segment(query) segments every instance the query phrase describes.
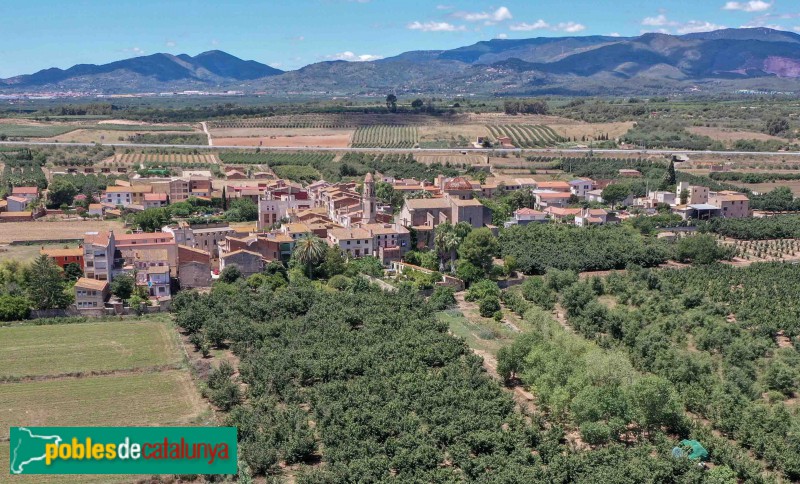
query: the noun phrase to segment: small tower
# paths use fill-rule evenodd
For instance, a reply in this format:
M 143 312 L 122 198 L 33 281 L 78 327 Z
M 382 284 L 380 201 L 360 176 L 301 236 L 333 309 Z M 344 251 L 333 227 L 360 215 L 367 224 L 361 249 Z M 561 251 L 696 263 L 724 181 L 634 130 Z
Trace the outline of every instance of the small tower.
M 375 221 L 376 204 L 375 193 L 375 185 L 372 173 L 367 173 L 364 180 L 362 196 L 362 204 L 363 220 L 367 223 L 374 223 Z

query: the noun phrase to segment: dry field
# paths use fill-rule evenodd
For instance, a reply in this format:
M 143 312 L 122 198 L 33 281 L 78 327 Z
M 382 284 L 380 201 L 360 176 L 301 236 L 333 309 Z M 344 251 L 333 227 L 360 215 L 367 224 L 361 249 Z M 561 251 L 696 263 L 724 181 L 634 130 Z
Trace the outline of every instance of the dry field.
M 214 146 L 252 146 L 275 147 L 318 148 L 345 148 L 349 146 L 352 138 L 353 130 L 330 130 L 327 134 L 305 135 L 277 135 L 242 137 L 212 137 Z
M 710 137 L 712 139 L 727 142 L 734 142 L 738 140 L 756 140 L 767 141 L 771 140 L 786 141 L 785 139 L 758 132 L 748 131 L 739 131 L 730 129 L 714 127 L 690 127 L 686 129 L 693 134 Z
M 127 142 L 127 138 L 136 134 L 171 134 L 182 135 L 191 134 L 191 131 L 148 131 L 145 126 L 141 131 L 115 130 L 80 129 L 47 139 L 50 141 L 54 141 L 66 143 L 114 143 Z
M 29 222 L 10 222 L 0 224 L 0 244 L 7 244 L 11 242 L 54 240 L 82 239 L 86 232 L 114 230 L 120 233 L 124 230 L 123 223 L 116 221 L 89 220 L 83 221 L 44 221 L 40 220 Z
M 537 124 L 551 125 L 555 124 L 560 125 L 568 125 L 579 124 L 582 122 L 556 116 L 534 115 L 508 115 L 501 113 L 482 113 L 480 114 L 470 114 L 465 116 L 464 124 L 493 124 L 497 125 L 510 124 L 528 124 L 539 125 Z
M 12 260 L 24 263 L 30 262 L 39 256 L 41 248 L 51 249 L 70 248 L 74 248 L 79 245 L 74 243 L 71 244 L 58 243 L 54 244 L 42 244 L 20 245 L 0 245 L 0 263 L 4 260 Z
M 461 124 L 459 125 L 448 125 L 422 126 L 418 128 L 420 143 L 428 142 L 457 140 L 461 137 L 465 138 L 470 142 L 474 142 L 479 137 L 488 137 L 490 134 L 488 129 L 485 125 L 469 124 Z
M 585 136 L 590 137 L 608 134 L 609 138 L 613 139 L 621 136 L 628 132 L 633 126 L 634 122 L 615 122 L 611 123 L 576 123 L 560 124 L 552 123 L 548 125 L 560 135 L 558 136 L 581 139 Z
M 796 197 L 800 196 L 800 180 L 775 180 L 777 181 L 754 184 L 741 183 L 733 181 L 727 183 L 746 188 L 756 192 L 765 193 L 780 187 L 788 187 Z

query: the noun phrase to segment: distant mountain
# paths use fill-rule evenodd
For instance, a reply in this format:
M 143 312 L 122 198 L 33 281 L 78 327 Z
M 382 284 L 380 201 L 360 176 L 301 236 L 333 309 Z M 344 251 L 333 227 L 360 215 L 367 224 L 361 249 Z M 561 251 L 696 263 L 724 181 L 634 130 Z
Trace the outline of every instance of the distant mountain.
M 194 57 L 185 54 L 175 55 L 161 53 L 118 61 L 103 65 L 85 64 L 77 65 L 65 70 L 54 68 L 46 69 L 33 74 L 14 77 L 0 81 L 0 88 L 5 86 L 19 90 L 34 90 L 38 88 L 54 89 L 93 90 L 108 92 L 135 92 L 139 90 L 164 90 L 172 87 L 179 88 L 211 87 L 234 84 L 238 81 L 248 81 L 281 74 L 282 71 L 254 61 L 246 61 L 221 51 L 216 50 L 202 53 Z
M 309 94 L 321 96 L 382 95 L 388 92 L 409 95 L 421 94 L 462 95 L 610 94 L 619 95 L 647 93 L 664 94 L 687 91 L 715 92 L 742 89 L 776 90 L 800 92 L 800 35 L 766 28 L 728 29 L 677 36 L 655 33 L 632 37 L 597 36 L 519 39 L 496 39 L 448 50 L 412 51 L 370 62 L 329 61 L 312 64 L 294 71 L 284 72 L 254 61 L 244 61 L 221 51 L 206 52 L 193 57 L 186 55 L 155 54 L 101 65 L 78 65 L 66 70 L 48 69 L 29 75 L 0 80 L 0 91 L 74 90 L 104 92 L 130 92 L 225 88 L 287 96 Z

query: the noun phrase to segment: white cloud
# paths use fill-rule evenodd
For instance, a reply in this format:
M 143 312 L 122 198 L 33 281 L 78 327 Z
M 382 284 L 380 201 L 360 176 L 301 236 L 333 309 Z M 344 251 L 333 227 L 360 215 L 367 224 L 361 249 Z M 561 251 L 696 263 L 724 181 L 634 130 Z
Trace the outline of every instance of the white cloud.
M 678 34 L 683 34 L 712 31 L 726 28 L 725 26 L 706 21 L 691 20 L 687 22 L 679 22 L 669 19 L 663 12 L 658 15 L 653 17 L 646 17 L 640 22 L 644 26 L 658 28 L 648 29 L 641 33 L 646 33 L 650 32 L 666 34 L 672 34 L 671 28 Z
M 502 6 L 492 12 L 457 12 L 453 14 L 454 17 L 462 19 L 469 22 L 485 21 L 488 25 L 512 19 L 513 17 L 509 9 L 504 6 Z
M 529 31 L 547 29 L 551 28 L 550 24 L 541 19 L 540 19 L 533 23 L 527 23 L 523 22 L 509 26 L 509 29 L 513 31 Z
M 129 48 L 123 49 L 123 52 L 129 53 L 138 56 L 144 55 L 145 51 L 142 49 L 138 47 L 131 47 L 133 48 Z
M 795 30 L 793 31 L 800 33 L 800 26 L 796 26 L 791 28 L 793 29 L 791 30 Z
M 723 29 L 726 27 L 724 26 L 705 21 L 697 21 L 693 20 L 679 26 L 676 32 L 680 34 L 685 34 L 701 32 L 705 32 Z
M 425 32 L 448 32 L 463 31 L 467 29 L 463 26 L 458 26 L 445 22 L 423 22 L 415 21 L 408 24 L 407 28 L 411 30 L 417 30 Z
M 655 26 L 657 27 L 677 24 L 668 20 L 664 14 L 660 14 L 654 17 L 647 17 L 642 20 L 641 24 L 647 26 Z
M 165 42 L 165 46 L 168 47 L 174 47 L 177 45 L 175 41 L 169 40 Z
M 608 36 L 613 37 L 621 37 L 621 34 L 617 32 L 613 32 L 609 34 L 608 35 Z
M 582 24 L 570 21 L 571 22 L 564 22 L 560 23 L 554 27 L 554 31 L 555 30 L 561 31 L 569 33 L 575 33 L 580 32 L 586 29 L 586 26 Z
M 212 39 L 210 43 L 211 43 L 211 45 L 215 46 L 219 45 L 219 41 L 216 39 Z
M 377 55 L 368 54 L 364 54 L 358 55 L 350 51 L 344 51 L 346 52 L 337 53 L 332 55 L 326 56 L 327 59 L 334 60 L 342 60 L 354 62 L 361 62 L 372 61 L 377 60 L 383 58 L 383 56 Z
M 496 39 L 507 39 L 508 37 L 508 35 L 504 33 L 501 33 L 495 36 Z
M 509 29 L 513 31 L 523 31 L 546 30 L 574 33 L 580 32 L 586 29 L 585 25 L 571 21 L 567 22 L 562 22 L 553 25 L 541 19 L 540 19 L 533 23 L 520 23 L 509 26 Z
M 436 8 L 438 10 L 450 10 L 454 8 L 454 6 L 452 5 L 447 5 L 439 4 L 441 5 L 437 5 Z
M 732 1 L 728 1 L 723 7 L 724 10 L 735 10 L 747 12 L 761 12 L 767 10 L 771 8 L 773 4 L 766 2 L 762 0 L 751 0 L 744 2 Z

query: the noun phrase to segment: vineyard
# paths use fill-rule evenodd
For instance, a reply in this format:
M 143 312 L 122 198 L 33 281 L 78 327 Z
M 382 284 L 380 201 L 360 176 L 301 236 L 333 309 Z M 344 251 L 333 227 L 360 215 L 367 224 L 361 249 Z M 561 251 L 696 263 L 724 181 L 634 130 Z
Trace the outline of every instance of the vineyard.
M 219 155 L 220 160 L 227 165 L 239 165 L 266 164 L 270 166 L 287 165 L 308 165 L 317 166 L 332 162 L 335 156 L 333 153 L 313 152 L 300 152 L 296 153 L 278 152 L 262 152 L 258 153 L 238 152 L 224 152 Z
M 219 158 L 214 154 L 162 154 L 140 153 L 126 153 L 114 155 L 114 157 L 104 162 L 106 164 L 140 165 L 150 163 L 170 164 L 179 163 L 191 163 L 214 164 L 219 164 Z
M 353 136 L 352 147 L 357 148 L 412 148 L 417 145 L 419 140 L 417 128 L 412 126 L 395 126 L 381 125 L 379 126 L 359 127 Z
M 747 261 L 756 262 L 776 262 L 800 259 L 800 240 L 794 239 L 777 239 L 775 240 L 762 240 L 746 241 L 742 240 L 722 241 L 736 248 L 738 257 Z
M 556 144 L 565 141 L 552 128 L 542 125 L 488 125 L 487 127 L 495 140 L 500 137 L 506 136 L 511 138 L 514 146 L 520 148 L 538 148 L 555 146 Z
M 286 115 L 263 118 L 220 120 L 208 122 L 208 128 L 213 129 L 242 129 L 265 128 L 315 128 L 319 129 L 344 128 L 353 128 L 378 125 L 391 125 L 396 126 L 413 125 L 417 126 L 426 125 L 436 125 L 444 123 L 441 118 L 416 114 L 412 115 L 396 114 L 373 114 L 354 113 L 350 114 L 320 114 L 298 115 Z M 448 117 L 449 122 L 458 121 Z

